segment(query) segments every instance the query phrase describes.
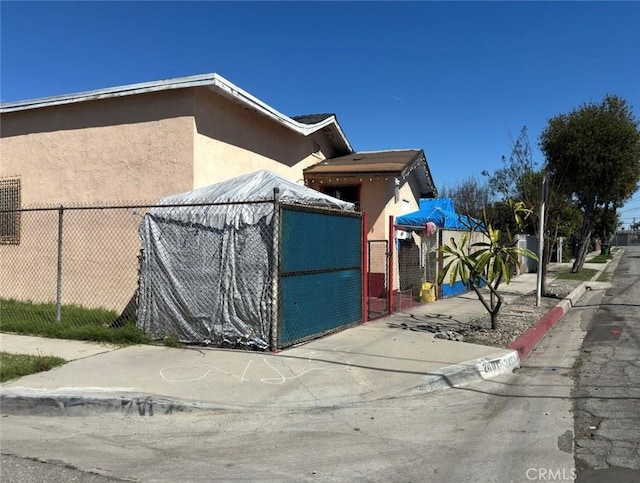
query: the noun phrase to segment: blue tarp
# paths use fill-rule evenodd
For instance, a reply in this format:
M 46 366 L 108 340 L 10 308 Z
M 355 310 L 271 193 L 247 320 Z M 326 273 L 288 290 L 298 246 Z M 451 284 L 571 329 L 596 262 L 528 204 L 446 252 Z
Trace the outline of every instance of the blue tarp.
M 452 198 L 440 198 L 438 199 L 420 199 L 420 209 L 415 212 L 397 217 L 395 223 L 398 228 L 408 230 L 423 230 L 427 222 L 432 222 L 439 228 L 469 230 L 469 225 L 473 226 L 478 223 L 470 219 L 465 215 L 458 214 L 454 208 Z

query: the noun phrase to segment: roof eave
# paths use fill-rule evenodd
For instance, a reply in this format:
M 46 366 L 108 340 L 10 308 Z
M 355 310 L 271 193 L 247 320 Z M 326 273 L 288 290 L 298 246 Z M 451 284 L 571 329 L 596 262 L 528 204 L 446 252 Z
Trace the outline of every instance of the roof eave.
M 417 176 L 420 187 L 420 192 L 421 196 L 427 196 L 432 195 L 437 198 L 437 189 L 432 177 L 426 156 L 423 150 L 420 150 L 412 162 L 408 164 L 402 177 L 405 177 L 419 166 L 421 167 L 417 169 L 424 169 L 424 178 Z
M 229 81 L 217 74 L 213 73 L 144 83 L 133 84 L 119 87 L 96 90 L 58 96 L 53 96 L 9 103 L 0 105 L 0 113 L 7 113 L 76 103 L 88 101 L 122 97 L 126 96 L 156 92 L 166 90 L 205 87 L 216 91 L 273 120 L 296 133 L 307 136 L 326 128 L 334 128 L 343 147 L 347 153 L 352 153 L 353 149 L 334 115 L 314 124 L 307 124 L 301 123 L 283 114 Z
M 352 171 L 350 172 L 327 172 L 319 173 L 309 172 L 306 170 L 304 170 L 304 175 L 310 178 L 322 178 L 335 177 L 337 176 L 346 178 L 349 177 L 357 178 L 355 177 L 387 176 L 391 176 L 396 177 L 401 175 L 401 171 L 379 171 L 357 172 Z

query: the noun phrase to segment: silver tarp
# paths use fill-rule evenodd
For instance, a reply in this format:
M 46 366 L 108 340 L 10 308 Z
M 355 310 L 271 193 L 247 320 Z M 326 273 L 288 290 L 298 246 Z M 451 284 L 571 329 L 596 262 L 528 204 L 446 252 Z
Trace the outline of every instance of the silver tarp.
M 353 211 L 354 205 L 297 184 L 266 170 L 262 170 L 185 193 L 166 197 L 143 218 L 139 228 L 142 245 L 137 325 L 155 339 L 171 337 L 182 342 L 236 347 L 243 346 L 260 349 L 269 349 L 272 321 L 272 266 L 274 235 L 272 225 L 274 210 L 274 188 L 278 188 L 280 203 Z M 204 206 L 165 206 L 201 203 L 218 203 Z

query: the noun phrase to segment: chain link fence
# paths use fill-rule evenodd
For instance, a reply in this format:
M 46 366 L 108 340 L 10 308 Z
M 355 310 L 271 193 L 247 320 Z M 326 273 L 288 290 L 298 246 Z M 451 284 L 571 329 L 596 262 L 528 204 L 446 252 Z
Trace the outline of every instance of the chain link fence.
M 79 327 L 94 325 L 116 329 L 125 325 L 135 325 L 153 339 L 171 338 L 181 342 L 250 349 L 274 350 L 362 321 L 362 214 L 337 210 L 304 208 L 279 203 L 277 198 L 263 202 L 193 203 L 153 205 L 36 207 L 2 211 L 3 223 L 19 221 L 19 228 L 10 243 L 0 243 L 0 326 L 4 330 L 24 323 L 37 332 L 38 324 L 60 324 Z
M 29 319 L 33 322 L 62 322 L 72 325 L 82 325 L 88 320 L 100 319 L 104 324 L 111 324 L 124 317 L 132 317 L 136 293 L 140 244 L 137 228 L 145 212 L 145 207 L 118 206 L 80 207 L 69 206 L 27 208 L 5 213 L 6 218 L 20 218 L 20 228 L 13 243 L 0 245 L 0 322 L 4 325 L 12 321 Z
M 367 246 L 368 250 L 368 298 L 367 302 L 368 306 L 368 315 L 370 320 L 382 317 L 389 314 L 389 302 L 388 298 L 389 288 L 389 260 L 391 255 L 389 249 L 389 242 L 386 240 L 368 240 Z
M 393 311 L 401 311 L 420 304 L 434 301 L 436 297 L 438 266 L 439 231 L 428 235 L 425 231 L 420 232 L 405 232 L 404 238 L 398 240 L 398 287 L 393 296 Z
M 451 285 L 451 281 L 447 276 L 439 286 L 437 280 L 444 263 L 438 249 L 445 244 L 451 244 L 452 238 L 458 246 L 462 240 L 463 235 L 469 235 L 468 246 L 481 241 L 486 241 L 485 237 L 481 232 L 452 229 L 443 229 L 439 228 L 430 234 L 426 230 L 416 231 L 406 231 L 396 230 L 396 233 L 403 233 L 397 239 L 397 272 L 394 276 L 394 289 L 392 295 L 392 303 L 391 312 L 399 312 L 421 304 L 433 302 L 437 299 L 450 297 L 466 292 L 469 288 L 466 283 L 458 278 Z

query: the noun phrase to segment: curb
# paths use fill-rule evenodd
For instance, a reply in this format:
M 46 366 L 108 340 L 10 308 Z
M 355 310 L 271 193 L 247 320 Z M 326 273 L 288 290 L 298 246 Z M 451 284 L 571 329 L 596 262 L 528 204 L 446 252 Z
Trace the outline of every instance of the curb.
M 592 281 L 596 280 L 617 257 L 617 255 L 610 260 L 594 275 L 590 281 L 584 282 L 579 286 L 575 288 L 572 292 L 553 308 L 549 311 L 533 326 L 512 343 L 508 348 L 517 351 L 520 362 L 524 361 L 546 335 L 558 322 L 574 305 L 584 294 L 587 289 L 587 285 Z
M 228 409 L 222 406 L 193 402 L 189 402 L 143 393 L 119 393 L 96 391 L 97 392 L 73 393 L 62 390 L 38 390 L 31 388 L 15 387 L 17 388 L 4 388 L 0 393 L 0 400 L 2 404 L 2 414 L 19 415 L 64 416 L 86 416 L 98 412 L 119 414 L 123 416 L 154 416 L 186 413 L 220 411 Z
M 486 358 L 481 358 L 443 368 L 436 374 L 425 377 L 425 383 L 415 387 L 407 392 L 410 394 L 433 392 L 444 389 L 466 386 L 466 385 L 484 380 L 493 378 L 512 371 L 519 366 L 519 360 L 517 351 L 513 350 L 505 355 L 490 356 Z
M 507 347 L 517 352 L 520 362 L 524 361 L 546 335 L 573 306 L 576 301 L 580 299 L 586 290 L 585 284 L 583 283 L 572 291 L 569 295 L 549 311 L 533 326 Z
M 18 415 L 63 416 L 86 416 L 98 413 L 113 414 L 129 417 L 147 417 L 194 413 L 207 413 L 250 408 L 241 404 L 229 405 L 180 400 L 146 393 L 123 391 L 104 391 L 99 389 L 75 391 L 71 388 L 49 389 L 37 389 L 25 387 L 0 388 L 0 401 L 3 414 Z M 505 354 L 497 354 L 445 367 L 424 378 L 422 384 L 391 396 L 384 396 L 378 399 L 394 398 L 433 392 L 450 388 L 460 387 L 508 373 L 520 365 L 517 351 L 513 350 Z M 325 407 L 334 407 L 333 403 Z

